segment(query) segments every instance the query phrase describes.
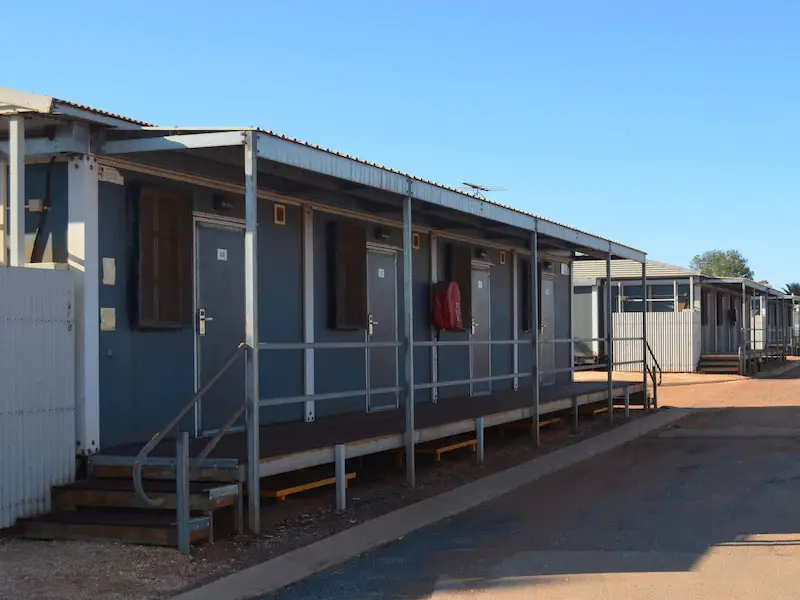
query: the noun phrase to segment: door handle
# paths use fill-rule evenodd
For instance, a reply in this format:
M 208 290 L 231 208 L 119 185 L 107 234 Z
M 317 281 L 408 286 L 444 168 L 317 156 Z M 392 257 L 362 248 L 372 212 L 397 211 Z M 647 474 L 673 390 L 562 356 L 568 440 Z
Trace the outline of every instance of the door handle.
M 474 335 L 475 333 L 475 331 L 478 325 L 475 319 L 473 318 L 471 321 L 471 334 Z
M 380 323 L 376 322 L 373 317 L 370 313 L 369 317 L 368 324 L 368 334 L 371 338 L 372 337 L 374 333 L 374 325 L 378 325 Z
M 206 316 L 206 309 L 198 309 L 197 314 L 197 332 L 199 336 L 206 336 L 206 323 L 213 321 L 213 317 Z

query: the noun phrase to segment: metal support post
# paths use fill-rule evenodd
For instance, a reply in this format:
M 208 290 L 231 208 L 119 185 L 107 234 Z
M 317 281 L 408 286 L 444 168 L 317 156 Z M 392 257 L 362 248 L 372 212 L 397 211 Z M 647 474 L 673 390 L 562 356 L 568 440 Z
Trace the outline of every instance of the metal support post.
M 347 484 L 346 461 L 346 446 L 343 444 L 338 444 L 334 446 L 335 454 L 336 501 L 336 510 L 342 512 L 346 510 Z
M 740 356 L 740 375 L 747 375 L 747 341 L 748 336 L 747 331 L 747 307 L 746 288 L 743 281 L 741 287 L 742 292 L 741 313 L 741 329 Z
M 311 206 L 303 206 L 303 309 L 304 319 L 303 323 L 304 335 L 304 342 L 309 344 L 314 342 L 315 338 L 314 317 L 314 252 L 313 226 L 314 214 Z M 315 354 L 313 348 L 306 348 L 304 352 L 304 394 L 311 396 L 315 395 Z M 315 420 L 315 400 L 309 400 L 304 403 L 305 422 L 311 422 Z
M 574 262 L 569 262 L 569 312 L 570 316 L 569 331 L 569 335 L 570 341 L 569 345 L 570 355 L 570 383 L 574 383 L 575 367 L 575 341 L 574 324 L 575 320 L 574 301 Z M 570 257 L 574 259 L 574 252 L 570 252 Z
M 476 419 L 476 457 L 478 465 L 483 466 L 485 455 L 485 426 L 484 417 L 480 417 Z
M 630 387 L 626 385 L 624 393 L 624 414 L 626 419 L 630 417 Z M 646 388 L 646 381 L 645 383 L 645 390 Z
M 539 429 L 540 417 L 540 386 L 539 363 L 539 322 L 538 305 L 539 299 L 538 246 L 538 233 L 535 229 L 530 235 L 531 257 L 530 267 L 531 271 L 529 279 L 532 287 L 531 294 L 531 304 L 532 360 L 532 390 L 533 394 L 532 403 L 534 439 L 536 447 L 540 447 L 540 433 Z
M 606 352 L 607 356 L 607 386 L 608 402 L 609 422 L 613 424 L 613 353 L 613 323 L 612 300 L 612 275 L 611 264 L 612 256 L 609 252 L 606 259 L 606 300 L 605 304 L 606 310 L 606 318 L 607 328 L 606 332 L 607 348 Z
M 415 488 L 415 414 L 414 375 L 413 319 L 412 236 L 412 181 L 409 177 L 407 193 L 403 206 L 403 272 L 404 344 L 405 367 L 404 372 L 405 424 L 405 446 L 406 474 L 407 486 Z
M 260 397 L 259 376 L 259 356 L 257 256 L 258 251 L 257 228 L 258 224 L 257 209 L 257 138 L 253 131 L 246 133 L 244 149 L 245 201 L 245 342 L 247 346 L 246 357 L 246 404 L 248 452 L 247 473 L 248 499 L 248 525 L 251 532 L 260 534 L 260 479 L 259 475 L 260 453 L 260 430 L 259 401 Z
M 9 157 L 10 161 L 9 168 L 10 243 L 9 264 L 13 266 L 25 266 L 25 202 L 26 198 L 25 183 L 25 129 L 24 118 L 19 115 L 11 116 L 9 124 Z
M 7 176 L 7 160 L 0 154 L 0 265 L 8 265 L 7 247 L 6 209 L 7 205 L 8 181 Z
M 579 431 L 579 407 L 578 400 L 577 396 L 571 397 L 573 423 L 572 421 L 572 433 L 576 435 Z
M 176 491 L 178 543 L 179 551 L 186 554 L 190 553 L 190 533 L 189 529 L 190 511 L 189 466 L 189 434 L 185 430 L 178 434 L 176 442 Z
M 647 304 L 646 300 L 647 296 L 646 259 L 642 263 L 642 273 L 641 282 L 643 294 L 642 329 L 642 350 L 643 366 L 642 368 L 644 403 L 646 413 L 650 407 L 650 397 L 648 391 L 648 362 L 647 323 Z M 656 382 L 654 379 L 653 386 L 653 398 L 655 402 L 657 392 L 655 391 Z M 626 417 L 628 416 L 627 399 L 626 400 Z M 627 396 L 627 387 L 626 389 L 626 398 Z
M 433 289 L 435 284 L 439 281 L 438 242 L 438 236 L 431 234 L 430 239 L 430 273 L 431 289 Z M 438 348 L 432 345 L 430 350 L 431 362 L 431 382 L 435 384 L 438 383 Z M 439 388 L 435 385 L 431 390 L 431 399 L 432 403 L 438 402 Z M 434 340 L 437 330 L 431 325 L 431 339 Z
M 519 340 L 519 258 L 518 254 L 515 250 L 512 254 L 511 266 L 512 270 L 512 340 Z M 514 344 L 512 349 L 513 355 L 513 373 L 519 373 L 519 344 Z M 513 391 L 519 390 L 519 378 L 514 376 L 513 383 Z

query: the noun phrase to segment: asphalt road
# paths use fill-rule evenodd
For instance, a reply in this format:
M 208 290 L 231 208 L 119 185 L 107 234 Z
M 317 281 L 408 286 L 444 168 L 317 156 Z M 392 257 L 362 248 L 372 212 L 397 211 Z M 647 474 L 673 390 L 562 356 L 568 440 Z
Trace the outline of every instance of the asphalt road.
M 800 408 L 785 407 L 737 408 L 688 417 L 681 425 L 693 432 L 685 437 L 650 436 L 541 480 L 465 514 L 416 533 L 388 547 L 354 560 L 269 596 L 275 600 L 482 599 L 602 600 L 606 598 L 657 599 L 798 599 L 800 593 Z M 735 436 L 725 437 L 725 430 L 736 427 Z M 772 427 L 783 438 L 764 434 Z M 757 424 L 747 436 L 748 422 Z

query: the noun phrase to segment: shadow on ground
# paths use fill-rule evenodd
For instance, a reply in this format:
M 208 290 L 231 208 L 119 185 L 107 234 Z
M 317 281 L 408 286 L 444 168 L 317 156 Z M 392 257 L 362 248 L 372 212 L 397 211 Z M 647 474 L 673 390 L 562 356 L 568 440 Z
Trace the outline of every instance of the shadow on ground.
M 566 575 L 625 573 L 676 573 L 693 571 L 712 549 L 723 548 L 730 552 L 767 546 L 786 549 L 800 545 L 800 511 L 796 510 L 800 489 L 800 438 L 763 436 L 674 439 L 654 434 L 541 480 L 469 512 L 416 533 L 385 548 L 318 575 L 271 596 L 279 600 L 359 598 L 395 598 L 405 600 L 458 597 L 469 590 L 536 589 Z M 754 432 L 770 428 L 800 428 L 800 406 L 700 410 L 680 423 L 680 427 L 719 429 L 754 425 Z

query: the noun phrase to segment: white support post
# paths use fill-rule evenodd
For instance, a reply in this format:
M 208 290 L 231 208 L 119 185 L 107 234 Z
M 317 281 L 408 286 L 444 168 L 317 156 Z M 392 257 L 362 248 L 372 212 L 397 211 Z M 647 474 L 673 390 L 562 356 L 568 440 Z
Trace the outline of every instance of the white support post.
M 412 265 L 413 252 L 412 243 L 412 181 L 409 177 L 407 193 L 403 205 L 403 288 L 405 371 L 404 375 L 405 407 L 405 453 L 407 486 L 415 488 L 415 400 L 414 387 L 413 288 Z
M 9 146 L 10 172 L 9 183 L 10 193 L 9 197 L 10 215 L 10 248 L 9 265 L 14 266 L 25 266 L 25 200 L 26 196 L 25 185 L 25 125 L 23 116 L 16 115 L 11 117 L 9 124 Z
M 431 290 L 439 280 L 438 245 L 438 235 L 430 234 L 430 272 Z M 438 348 L 435 346 L 431 346 L 431 382 L 434 384 L 438 383 Z M 435 386 L 431 388 L 431 399 L 433 403 L 438 402 L 439 392 L 439 388 Z M 431 326 L 431 336 L 434 341 L 437 332 L 435 328 Z
M 304 342 L 309 344 L 315 342 L 314 321 L 314 243 L 313 222 L 314 216 L 313 209 L 306 205 L 303 209 L 303 286 Z M 315 394 L 315 354 L 313 348 L 307 348 L 304 352 L 304 394 L 309 396 Z M 309 400 L 304 403 L 305 422 L 311 422 L 315 421 L 315 400 Z
M 540 447 L 540 433 L 539 429 L 540 417 L 540 385 L 539 362 L 539 319 L 538 306 L 539 300 L 538 233 L 536 229 L 530 234 L 531 257 L 530 267 L 531 271 L 529 280 L 531 287 L 531 318 L 532 370 L 532 396 L 533 428 L 536 448 Z
M 512 267 L 512 339 L 516 342 L 519 338 L 519 259 L 518 254 L 515 250 L 512 254 L 512 259 L 511 263 Z M 513 344 L 513 373 L 519 373 L 519 344 Z M 513 391 L 519 390 L 519 378 L 515 376 L 513 379 Z
M 0 265 L 7 265 L 8 261 L 7 252 L 6 210 L 7 202 L 8 185 L 7 176 L 7 161 L 4 156 L 0 153 Z
M 483 466 L 485 458 L 485 422 L 484 417 L 480 417 L 475 420 L 476 434 L 476 458 L 478 466 Z
M 257 139 L 254 132 L 246 132 L 244 149 L 245 201 L 245 342 L 247 346 L 246 359 L 246 403 L 248 452 L 247 473 L 249 530 L 256 534 L 260 533 L 260 479 L 259 475 L 260 453 L 260 429 L 259 402 L 260 398 L 259 375 L 259 356 L 257 256 L 258 252 L 257 229 L 258 224 L 257 207 Z
M 69 158 L 67 186 L 68 217 L 67 234 L 68 266 L 74 275 L 75 345 L 76 451 L 81 454 L 88 454 L 98 451 L 100 444 L 100 409 L 99 364 L 100 359 L 99 300 L 100 267 L 99 244 L 98 191 L 98 179 L 96 158 L 89 155 L 76 155 Z
M 336 506 L 336 511 L 341 512 L 346 511 L 347 497 L 347 483 L 346 460 L 346 446 L 343 444 L 338 444 L 334 446 L 335 470 Z
M 642 328 L 642 345 L 643 369 L 642 373 L 643 379 L 643 390 L 645 411 L 648 411 L 650 403 L 648 389 L 648 370 L 647 363 L 648 357 L 647 330 L 647 302 L 643 297 Z M 646 270 L 646 259 L 642 264 L 641 278 L 643 294 L 646 294 L 647 287 Z M 628 409 L 627 390 L 626 393 L 626 418 L 628 415 Z M 657 398 L 657 393 L 654 381 L 653 398 Z M 674 287 L 674 290 L 678 288 Z
M 609 422 L 613 424 L 613 365 L 614 361 L 613 340 L 613 315 L 611 303 L 612 299 L 612 290 L 611 286 L 612 280 L 612 273 L 611 266 L 612 256 L 609 252 L 606 259 L 606 315 L 607 329 L 606 333 L 607 345 L 607 386 L 608 402 Z M 646 291 L 643 288 L 643 305 Z

